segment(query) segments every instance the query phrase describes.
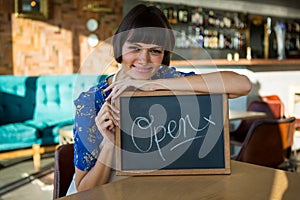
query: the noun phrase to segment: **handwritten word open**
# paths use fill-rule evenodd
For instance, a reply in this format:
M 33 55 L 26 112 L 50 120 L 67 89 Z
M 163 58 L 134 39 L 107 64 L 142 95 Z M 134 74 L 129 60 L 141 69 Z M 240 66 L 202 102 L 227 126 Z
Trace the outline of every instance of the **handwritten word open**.
M 188 142 L 201 138 L 205 137 L 206 134 L 194 137 L 188 136 L 186 131 L 188 126 L 197 132 L 201 132 L 205 130 L 210 124 L 215 125 L 215 122 L 211 120 L 211 116 L 208 117 L 210 118 L 202 117 L 207 123 L 203 127 L 199 128 L 195 128 L 191 122 L 189 115 L 180 118 L 178 122 L 174 120 L 170 120 L 166 126 L 161 125 L 155 126 L 153 125 L 154 119 L 153 115 L 150 116 L 151 121 L 145 117 L 136 117 L 132 123 L 131 132 L 131 138 L 135 148 L 141 152 L 145 153 L 149 152 L 153 145 L 156 145 L 158 151 L 162 160 L 164 161 L 166 160 L 163 154 L 162 155 L 161 147 L 160 143 L 169 135 L 173 140 L 181 136 L 185 139 L 179 142 L 170 149 L 172 151 L 178 147 Z M 149 145 L 147 148 L 143 149 L 139 146 L 136 140 L 135 132 L 137 133 L 139 129 L 147 132 L 149 137 Z M 158 139 L 158 133 L 161 132 L 162 136 Z M 178 132 L 176 130 L 178 124 Z

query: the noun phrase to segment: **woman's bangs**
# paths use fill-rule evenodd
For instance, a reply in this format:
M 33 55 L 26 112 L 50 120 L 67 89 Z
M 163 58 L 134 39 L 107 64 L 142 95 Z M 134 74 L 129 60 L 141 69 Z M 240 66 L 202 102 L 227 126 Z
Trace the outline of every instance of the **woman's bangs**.
M 160 28 L 150 27 L 152 28 L 139 28 L 131 30 L 128 37 L 127 41 L 133 43 L 137 43 L 154 44 L 160 46 L 164 49 L 169 51 L 172 50 L 172 45 L 171 47 L 170 41 L 172 41 L 170 34 L 170 29 Z

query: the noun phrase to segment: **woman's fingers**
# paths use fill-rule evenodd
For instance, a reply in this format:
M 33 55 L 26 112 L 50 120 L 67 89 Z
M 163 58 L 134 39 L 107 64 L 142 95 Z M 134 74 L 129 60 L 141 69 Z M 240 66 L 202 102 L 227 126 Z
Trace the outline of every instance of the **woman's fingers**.
M 127 78 L 123 80 L 118 80 L 117 82 L 113 83 L 107 88 L 104 90 L 107 91 L 112 90 L 110 94 L 106 99 L 107 101 L 112 100 L 114 100 L 120 96 L 123 92 L 129 88 L 135 88 L 144 91 L 152 91 L 156 89 L 154 88 L 162 88 L 162 86 L 158 87 L 158 84 L 150 80 L 136 80 Z
M 124 84 L 122 85 L 120 85 L 122 86 L 115 89 L 114 87 L 113 91 L 114 91 L 112 96 L 111 99 L 112 100 L 114 100 L 118 98 L 126 89 L 130 87 L 130 85 Z
M 101 132 L 104 138 L 108 138 L 109 140 L 113 142 L 115 139 L 115 127 L 114 123 L 110 120 L 109 120 L 105 122 L 103 122 L 103 125 L 105 128 L 106 129 L 101 131 Z
M 115 124 L 113 125 L 119 126 L 119 111 L 116 107 L 112 106 L 109 102 L 105 102 L 102 107 L 97 116 L 96 117 L 96 122 L 98 126 L 102 127 L 104 124 L 104 122 L 108 122 L 106 121 L 110 120 Z
M 119 126 L 120 115 L 119 114 L 119 109 L 116 108 L 116 107 L 112 105 L 108 102 L 106 102 L 109 108 L 107 112 L 109 113 L 109 116 L 108 116 L 115 124 L 115 125 Z
M 111 91 L 110 95 L 106 98 L 106 101 L 113 100 L 115 99 L 123 92 L 128 88 L 133 86 L 134 87 L 132 84 L 135 81 L 129 77 L 125 76 L 126 77 L 119 77 L 120 79 L 115 82 L 111 83 L 105 90 L 104 88 L 104 92 L 111 90 Z
M 119 95 L 120 97 L 120 94 L 126 90 L 129 86 L 129 85 L 125 83 L 122 83 L 115 85 L 112 89 L 111 93 L 109 95 L 105 100 L 107 101 L 111 100 L 115 100 Z
M 110 90 L 114 87 L 114 83 L 111 83 L 108 87 L 104 89 L 104 92 L 108 92 Z
M 105 128 L 106 127 L 107 130 L 112 130 L 114 127 L 114 122 L 111 120 L 105 120 L 107 121 L 103 122 Z
M 113 89 L 114 87 L 120 84 L 127 83 L 125 82 L 130 82 L 130 80 L 133 80 L 131 78 L 125 75 L 126 76 L 122 76 L 118 77 L 118 80 L 114 82 L 111 83 L 108 87 L 104 89 L 104 92 L 106 92 Z

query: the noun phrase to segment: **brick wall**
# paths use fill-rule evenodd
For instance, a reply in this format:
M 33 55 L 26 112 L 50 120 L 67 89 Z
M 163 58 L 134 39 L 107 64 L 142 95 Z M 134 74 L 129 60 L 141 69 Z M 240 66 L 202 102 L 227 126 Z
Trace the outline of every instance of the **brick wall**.
M 87 62 L 86 58 L 90 57 L 91 52 L 96 51 L 103 55 L 110 55 L 111 52 L 106 49 L 111 45 L 103 45 L 105 40 L 112 36 L 113 32 L 118 25 L 122 17 L 122 0 L 101 0 L 102 5 L 112 9 L 112 13 L 105 13 L 86 11 L 82 9 L 87 0 L 49 0 L 49 17 L 45 20 L 38 20 L 34 19 L 17 17 L 14 10 L 14 0 L 0 0 L 0 74 L 31 75 L 54 74 L 67 74 L 80 72 L 82 64 Z M 94 32 L 100 39 L 100 44 L 96 47 L 91 47 L 87 45 L 87 37 L 90 33 L 86 28 L 86 21 L 91 18 L 96 18 L 99 22 L 99 28 Z M 115 70 L 115 63 L 111 63 L 114 69 L 108 69 L 105 71 Z M 84 70 L 88 73 L 94 73 L 94 71 L 90 71 Z

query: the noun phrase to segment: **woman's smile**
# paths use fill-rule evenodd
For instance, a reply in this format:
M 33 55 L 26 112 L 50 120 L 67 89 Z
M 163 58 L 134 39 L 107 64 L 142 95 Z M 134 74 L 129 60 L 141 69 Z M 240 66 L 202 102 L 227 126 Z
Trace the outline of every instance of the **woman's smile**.
M 139 67 L 135 65 L 133 65 L 130 67 L 140 73 L 147 73 L 151 72 L 153 68 L 151 67 Z

